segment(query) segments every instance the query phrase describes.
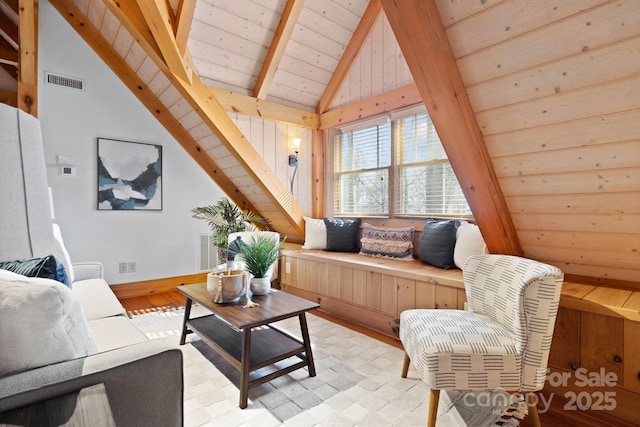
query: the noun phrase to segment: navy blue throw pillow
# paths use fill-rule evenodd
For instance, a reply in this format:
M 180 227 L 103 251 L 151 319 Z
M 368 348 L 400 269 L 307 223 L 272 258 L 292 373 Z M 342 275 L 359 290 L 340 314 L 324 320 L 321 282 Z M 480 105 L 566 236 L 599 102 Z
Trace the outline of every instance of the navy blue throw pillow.
M 56 280 L 62 283 L 71 289 L 72 285 L 69 278 L 66 273 L 65 266 L 61 263 L 56 261 L 57 268 L 56 269 Z
M 326 229 L 327 239 L 327 243 L 324 250 L 328 251 L 345 252 L 359 252 L 357 237 L 361 221 L 361 218 L 343 218 L 339 219 L 335 218 L 325 218 L 324 221 Z
M 0 263 L 0 269 L 11 271 L 24 276 L 46 278 L 54 280 L 58 280 L 57 263 L 55 257 L 51 255 L 40 258 L 36 258 L 24 260 L 5 261 Z
M 428 264 L 445 269 L 449 269 L 455 267 L 453 256 L 456 240 L 456 234 L 459 224 L 459 220 L 440 220 L 429 218 L 426 222 L 421 237 L 419 251 L 421 261 Z

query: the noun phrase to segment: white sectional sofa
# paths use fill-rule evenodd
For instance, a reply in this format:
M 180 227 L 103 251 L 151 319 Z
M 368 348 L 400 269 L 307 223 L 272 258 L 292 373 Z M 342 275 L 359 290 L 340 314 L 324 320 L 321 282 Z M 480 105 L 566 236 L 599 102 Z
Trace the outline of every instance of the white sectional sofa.
M 89 328 L 93 335 L 98 351 L 106 351 L 125 346 L 142 342 L 147 340 L 146 336 L 130 321 L 123 306 L 118 300 L 102 276 L 102 265 L 98 263 L 73 264 L 74 273 L 77 277 L 72 286 L 72 292 L 79 301 L 87 321 Z M 78 278 L 78 269 L 80 273 Z
M 0 261 L 24 260 L 52 255 L 64 266 L 68 276 L 73 276 L 71 288 L 51 278 L 31 278 L 0 269 L 0 425 L 58 425 L 69 423 L 73 425 L 162 426 L 179 426 L 183 424 L 183 368 L 182 353 L 176 342 L 149 339 L 133 324 L 103 277 L 101 263 L 72 264 L 60 236 L 56 237 L 49 207 L 49 197 L 43 146 L 38 119 L 12 107 L 0 104 L 0 199 L 4 202 L 0 214 Z
M 79 280 L 74 281 L 71 290 L 80 303 L 90 330 L 94 338 L 98 351 L 106 351 L 121 347 L 146 341 L 146 337 L 129 319 L 124 308 L 102 276 L 102 264 L 96 263 L 92 264 L 73 265 L 74 271 L 77 275 L 78 268 L 89 273 L 89 276 L 81 275 Z

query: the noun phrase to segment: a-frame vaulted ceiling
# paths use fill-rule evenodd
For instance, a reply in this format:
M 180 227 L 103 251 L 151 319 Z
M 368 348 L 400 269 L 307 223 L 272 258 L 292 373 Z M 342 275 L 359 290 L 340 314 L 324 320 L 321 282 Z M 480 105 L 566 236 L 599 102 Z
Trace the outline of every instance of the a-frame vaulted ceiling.
M 521 0 L 489 0 L 481 2 L 458 0 L 143 0 L 120 2 L 112 0 L 49 0 L 62 15 L 228 195 L 241 206 L 254 209 L 272 220 L 274 227 L 293 241 L 303 240 L 303 210 L 227 114 L 232 112 L 311 130 L 313 151 L 311 179 L 313 217 L 323 216 L 324 132 L 333 126 L 423 101 L 430 113 L 491 252 L 515 253 L 555 264 L 572 274 L 625 282 L 637 280 L 640 205 L 638 140 L 640 11 L 636 0 L 527 1 Z M 414 83 L 373 93 L 345 106 L 334 101 L 349 79 L 352 91 L 364 89 L 367 64 L 358 62 L 362 47 L 379 18 L 384 16 Z M 15 53 L 0 50 L 5 66 Z M 362 67 L 359 81 L 353 68 Z
M 262 101 L 297 109 L 303 119 L 312 114 L 312 108 L 321 113 L 327 110 L 370 29 L 382 10 L 380 1 L 325 2 L 292 0 L 271 3 L 271 10 L 263 4 L 240 8 L 237 2 L 225 1 L 175 2 L 140 0 L 135 3 L 89 0 L 75 2 L 54 0 L 53 4 L 144 102 L 211 175 L 227 194 L 240 205 L 257 211 L 270 219 L 275 229 L 288 236 L 291 242 L 303 239 L 302 218 L 305 213 L 226 114 L 218 98 L 223 99 L 221 89 L 233 89 L 237 99 Z M 475 169 L 481 176 L 468 175 L 469 185 L 463 185 L 473 207 L 478 182 L 483 182 L 481 193 L 492 196 L 478 219 L 489 235 L 495 236 L 490 243 L 494 252 L 522 253 L 496 179 L 486 168 L 487 164 Z M 159 100 L 144 94 L 147 88 L 162 100 L 162 95 L 173 88 L 185 102 L 155 107 Z M 430 26 L 439 22 L 434 4 L 435 19 L 418 15 L 417 26 Z M 481 138 L 468 140 L 475 153 L 484 152 Z M 221 31 L 230 19 L 236 23 L 236 34 Z M 137 44 L 148 57 L 139 56 L 135 65 L 131 57 Z M 384 6 L 400 15 L 414 12 L 397 9 L 391 2 Z M 150 70 L 141 67 L 150 58 L 156 66 Z M 211 92 L 205 82 L 215 81 L 217 87 Z M 234 70 L 243 59 L 248 66 L 242 70 Z M 305 50 L 316 56 L 303 62 Z M 183 30 L 187 25 L 181 19 L 192 22 L 190 31 Z M 252 96 L 237 92 L 250 91 Z M 232 63 L 220 64 L 230 58 Z M 315 133 L 317 138 L 322 138 L 322 133 Z M 258 112 L 263 118 L 264 109 Z

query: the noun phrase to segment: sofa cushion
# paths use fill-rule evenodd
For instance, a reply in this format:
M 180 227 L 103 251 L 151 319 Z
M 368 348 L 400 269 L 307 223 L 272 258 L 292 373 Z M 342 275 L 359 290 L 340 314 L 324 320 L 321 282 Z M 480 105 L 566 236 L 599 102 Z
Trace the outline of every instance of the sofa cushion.
M 73 292 L 79 301 L 84 311 L 86 317 L 88 321 L 113 316 L 126 315 L 126 311 L 114 294 L 105 280 L 101 279 L 88 279 L 75 282 L 73 285 Z
M 89 355 L 96 351 L 96 344 L 91 334 L 79 303 L 69 288 L 54 280 L 42 278 L 31 278 L 0 269 L 0 348 L 2 352 L 0 359 L 0 377 L 11 374 L 59 362 Z
M 88 322 L 88 327 L 92 332 L 99 352 L 106 351 L 142 342 L 147 340 L 147 336 L 135 326 L 127 316 L 114 316 L 105 318 L 93 320 Z

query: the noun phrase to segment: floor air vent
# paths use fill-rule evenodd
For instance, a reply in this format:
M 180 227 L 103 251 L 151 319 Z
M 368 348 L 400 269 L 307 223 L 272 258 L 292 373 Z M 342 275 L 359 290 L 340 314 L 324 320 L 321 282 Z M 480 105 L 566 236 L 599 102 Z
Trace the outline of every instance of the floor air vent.
M 76 90 L 85 91 L 85 81 L 81 79 L 61 75 L 48 72 L 45 72 L 45 83 L 48 85 L 59 86 Z

